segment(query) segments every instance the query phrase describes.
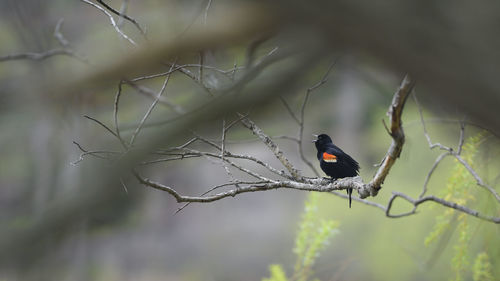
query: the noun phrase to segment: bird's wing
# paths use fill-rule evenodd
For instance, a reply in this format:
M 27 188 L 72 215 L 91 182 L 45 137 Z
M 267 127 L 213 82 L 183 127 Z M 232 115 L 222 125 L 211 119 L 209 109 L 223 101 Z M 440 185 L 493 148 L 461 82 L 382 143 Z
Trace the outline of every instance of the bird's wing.
M 337 157 L 336 155 L 332 153 L 324 152 L 322 156 L 322 160 L 325 162 L 330 163 L 336 163 L 337 161 Z

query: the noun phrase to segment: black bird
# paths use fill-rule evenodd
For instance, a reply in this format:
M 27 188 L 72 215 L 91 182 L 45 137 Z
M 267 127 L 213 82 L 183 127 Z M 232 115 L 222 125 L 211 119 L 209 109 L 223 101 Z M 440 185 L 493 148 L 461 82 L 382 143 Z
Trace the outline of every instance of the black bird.
M 353 177 L 358 175 L 359 169 L 359 163 L 335 145 L 333 143 L 331 138 L 325 134 L 319 134 L 314 142 L 317 149 L 317 157 L 320 162 L 320 167 L 325 173 L 333 179 L 337 179 L 347 177 Z M 352 188 L 348 188 L 347 192 L 349 196 L 349 209 L 351 206 L 351 200 Z

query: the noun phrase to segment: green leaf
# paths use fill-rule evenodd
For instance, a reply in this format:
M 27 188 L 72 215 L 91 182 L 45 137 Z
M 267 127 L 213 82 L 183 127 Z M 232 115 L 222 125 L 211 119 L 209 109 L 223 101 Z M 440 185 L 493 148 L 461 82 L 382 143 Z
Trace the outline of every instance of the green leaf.
M 281 265 L 275 264 L 274 264 L 269 267 L 269 269 L 271 274 L 270 278 L 263 278 L 262 281 L 288 281 L 288 280 L 284 271 Z

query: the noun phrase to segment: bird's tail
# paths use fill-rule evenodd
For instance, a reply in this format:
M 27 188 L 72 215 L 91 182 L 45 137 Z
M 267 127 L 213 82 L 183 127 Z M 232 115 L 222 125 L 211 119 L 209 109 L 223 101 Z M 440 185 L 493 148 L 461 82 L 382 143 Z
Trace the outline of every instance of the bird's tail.
M 353 189 L 351 188 L 349 188 L 345 191 L 347 191 L 349 198 L 349 208 L 351 208 L 352 199 L 351 197 Z

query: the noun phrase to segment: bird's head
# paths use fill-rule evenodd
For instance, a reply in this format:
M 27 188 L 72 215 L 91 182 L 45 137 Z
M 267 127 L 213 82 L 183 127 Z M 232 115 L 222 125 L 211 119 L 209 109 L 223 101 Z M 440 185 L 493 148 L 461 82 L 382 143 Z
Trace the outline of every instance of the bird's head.
M 316 139 L 312 141 L 314 142 L 316 147 L 318 150 L 325 146 L 326 145 L 330 143 L 332 143 L 332 139 L 327 135 L 325 134 L 321 134 L 319 135 L 312 135 L 317 138 Z

